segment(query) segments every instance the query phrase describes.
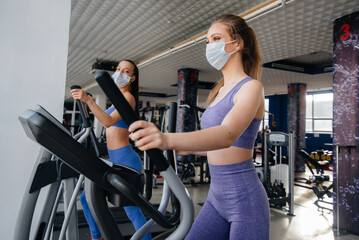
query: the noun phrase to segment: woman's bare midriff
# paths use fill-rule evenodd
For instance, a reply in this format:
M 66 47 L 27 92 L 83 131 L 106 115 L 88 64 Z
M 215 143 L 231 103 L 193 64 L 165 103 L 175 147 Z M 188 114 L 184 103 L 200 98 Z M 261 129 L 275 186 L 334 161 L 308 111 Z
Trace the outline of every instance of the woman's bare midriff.
M 106 132 L 107 148 L 111 150 L 114 150 L 129 145 L 129 134 L 128 129 L 116 127 L 113 126 L 108 128 L 107 127 Z
M 252 149 L 248 149 L 232 146 L 231 147 L 223 149 L 218 150 L 210 151 L 207 152 L 208 163 L 212 164 L 213 165 L 222 165 L 239 163 L 247 160 L 253 157 L 253 151 Z

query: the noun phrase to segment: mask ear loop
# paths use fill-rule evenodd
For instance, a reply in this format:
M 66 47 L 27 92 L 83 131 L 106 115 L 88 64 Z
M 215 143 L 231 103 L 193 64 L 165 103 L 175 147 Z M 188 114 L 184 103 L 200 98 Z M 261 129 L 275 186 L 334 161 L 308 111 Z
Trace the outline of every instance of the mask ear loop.
M 135 76 L 134 74 L 131 78 L 130 76 L 130 83 L 133 83 L 131 81 Z
M 240 50 L 236 50 L 228 54 L 230 55 L 234 54 L 236 52 Z
M 132 91 L 132 83 L 135 81 L 131 82 L 131 79 L 135 77 L 135 76 L 134 74 L 131 78 L 130 76 L 129 86 L 130 84 L 130 91 Z
M 225 44 L 227 44 L 232 43 L 238 41 L 236 40 L 231 40 L 233 41 L 225 42 Z
M 228 54 L 230 55 L 234 54 L 236 52 L 240 50 L 238 48 L 240 47 L 237 47 L 236 50 Z M 226 43 L 232 43 L 237 41 L 238 40 L 235 40 L 231 41 Z
M 236 50 L 228 54 L 231 55 L 240 50 L 240 47 L 237 47 Z M 238 41 L 239 40 L 235 40 L 231 41 L 224 44 L 231 43 Z

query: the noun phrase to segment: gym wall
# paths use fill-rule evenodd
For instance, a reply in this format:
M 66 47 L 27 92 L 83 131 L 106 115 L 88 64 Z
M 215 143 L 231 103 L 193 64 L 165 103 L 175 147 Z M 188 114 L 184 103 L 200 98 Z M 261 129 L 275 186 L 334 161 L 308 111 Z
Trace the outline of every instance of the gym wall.
M 59 119 L 62 119 L 65 88 L 66 68 L 67 61 L 71 0 L 30 0 L 1 0 L 0 5 L 0 67 L 0 102 L 1 106 L 0 119 L 1 132 L 0 137 L 1 164 L 0 171 L 0 188 L 1 192 L 0 205 L 1 218 L 0 223 L 0 232 L 6 239 L 13 239 L 15 223 L 25 189 L 38 152 L 39 147 L 26 136 L 17 116 L 27 109 L 34 109 L 36 104 L 40 104 Z

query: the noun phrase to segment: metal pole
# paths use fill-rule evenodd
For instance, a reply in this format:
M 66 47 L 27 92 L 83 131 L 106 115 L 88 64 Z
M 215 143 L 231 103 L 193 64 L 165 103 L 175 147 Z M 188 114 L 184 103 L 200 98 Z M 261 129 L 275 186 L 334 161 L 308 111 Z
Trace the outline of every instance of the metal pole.
M 75 127 L 73 126 L 75 126 L 76 110 L 76 101 L 74 101 L 73 105 L 73 109 L 71 113 L 71 130 L 73 136 L 75 132 Z
M 76 199 L 83 181 L 84 181 L 84 175 L 80 175 L 80 176 L 77 182 L 76 186 L 74 190 L 68 206 L 66 211 L 65 216 L 60 234 L 59 240 L 63 240 L 65 236 L 65 233 L 67 236 L 67 232 L 64 230 L 67 230 L 69 224 L 72 219 L 73 214 L 73 210 L 77 208 L 75 208 Z M 72 234 L 76 234 L 78 233 L 74 233 Z
M 54 219 L 55 217 L 57 208 L 61 197 L 62 197 L 63 191 L 63 185 L 61 182 L 60 188 L 56 197 L 53 208 L 51 213 L 50 218 L 48 222 L 44 238 L 44 240 L 49 240 L 52 233 Z
M 339 175 L 339 166 L 338 162 L 339 156 L 339 147 L 337 144 L 336 149 L 336 222 L 337 230 L 337 234 L 338 236 L 340 232 L 339 221 L 339 188 L 339 181 L 338 183 Z
M 267 149 L 268 151 L 267 147 L 268 149 L 267 142 L 267 132 L 264 131 L 263 134 L 263 155 L 262 164 L 264 167 L 264 182 L 267 182 L 271 180 L 269 179 L 268 178 L 268 154 Z
M 288 150 L 288 154 L 289 160 L 288 158 L 289 168 L 289 182 L 290 196 L 289 211 L 288 215 L 294 215 L 294 182 L 293 184 L 294 176 L 294 162 L 293 153 L 294 149 L 293 148 L 294 136 L 293 132 L 289 132 Z

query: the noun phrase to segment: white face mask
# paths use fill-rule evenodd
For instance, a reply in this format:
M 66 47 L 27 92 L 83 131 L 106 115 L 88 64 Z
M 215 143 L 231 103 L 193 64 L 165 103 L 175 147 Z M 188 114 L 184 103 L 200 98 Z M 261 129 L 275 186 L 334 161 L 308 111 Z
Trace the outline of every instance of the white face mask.
M 238 51 L 238 50 L 235 51 L 231 53 L 227 53 L 225 50 L 225 46 L 226 44 L 234 42 L 238 40 L 232 40 L 234 41 L 226 42 L 218 42 L 207 44 L 206 51 L 206 56 L 208 61 L 212 66 L 218 70 L 221 70 L 228 60 L 232 54 Z
M 123 73 L 119 72 L 115 72 L 112 76 L 112 78 L 117 86 L 120 88 L 127 86 L 130 83 L 131 77 Z

